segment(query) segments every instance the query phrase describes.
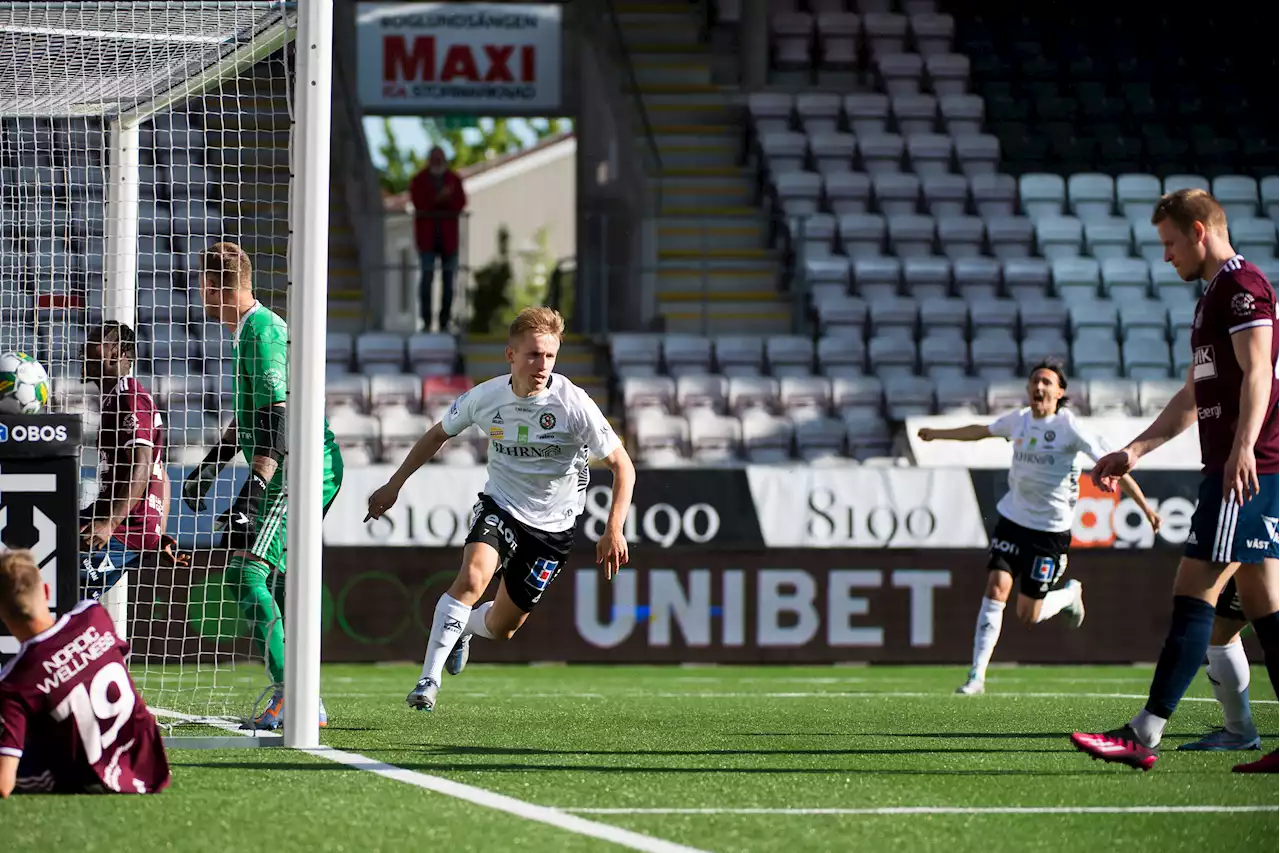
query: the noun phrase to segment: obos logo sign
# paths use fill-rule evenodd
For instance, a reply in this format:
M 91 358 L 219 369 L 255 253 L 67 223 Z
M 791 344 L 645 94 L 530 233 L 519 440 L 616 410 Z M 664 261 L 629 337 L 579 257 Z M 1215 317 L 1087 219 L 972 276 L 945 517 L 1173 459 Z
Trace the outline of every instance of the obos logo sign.
M 65 425 L 54 426 L 50 425 L 37 426 L 17 425 L 11 428 L 4 424 L 0 423 L 0 442 L 6 442 L 11 439 L 16 442 L 64 442 L 68 440 L 67 429 Z

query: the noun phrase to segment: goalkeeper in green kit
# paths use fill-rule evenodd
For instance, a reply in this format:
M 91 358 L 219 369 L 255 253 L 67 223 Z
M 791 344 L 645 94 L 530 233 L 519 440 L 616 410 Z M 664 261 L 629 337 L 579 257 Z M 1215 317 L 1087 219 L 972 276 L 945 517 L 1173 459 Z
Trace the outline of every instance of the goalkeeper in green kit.
M 216 527 L 224 532 L 224 545 L 232 551 L 224 581 L 253 627 L 254 639 L 265 659 L 275 689 L 269 705 L 250 722 L 254 729 L 273 730 L 283 725 L 284 634 L 281 604 L 284 586 L 287 504 L 285 461 L 288 382 L 288 331 L 284 320 L 254 298 L 249 256 L 236 243 L 220 242 L 202 254 L 202 296 L 207 315 L 232 330 L 234 361 L 234 419 L 219 442 L 183 483 L 182 498 L 196 512 L 204 510 L 204 497 L 224 466 L 241 452 L 252 469 L 230 508 L 219 516 Z M 326 419 L 324 431 L 323 507 L 326 513 L 341 487 L 343 468 L 341 455 Z M 327 725 L 327 715 L 321 702 L 320 726 Z

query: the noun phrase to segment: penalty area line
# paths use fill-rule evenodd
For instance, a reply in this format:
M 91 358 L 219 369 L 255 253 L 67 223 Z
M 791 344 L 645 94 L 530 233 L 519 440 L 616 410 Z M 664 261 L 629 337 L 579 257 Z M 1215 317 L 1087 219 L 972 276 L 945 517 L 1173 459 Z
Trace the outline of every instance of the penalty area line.
M 562 810 L 534 804 L 484 789 L 388 764 L 359 754 L 323 747 L 299 750 L 299 751 L 400 782 L 529 820 L 546 824 L 565 831 L 598 839 L 645 853 L 708 853 L 699 849 L 667 841 L 612 825 L 590 820 Z
M 1239 813 L 1277 812 L 1280 805 L 1259 805 L 1115 806 L 1043 807 L 969 807 L 923 806 L 868 808 L 565 808 L 560 811 L 577 814 L 612 815 L 756 815 L 783 816 L 828 815 L 843 816 L 962 815 L 1023 815 L 1128 814 L 1158 814 Z

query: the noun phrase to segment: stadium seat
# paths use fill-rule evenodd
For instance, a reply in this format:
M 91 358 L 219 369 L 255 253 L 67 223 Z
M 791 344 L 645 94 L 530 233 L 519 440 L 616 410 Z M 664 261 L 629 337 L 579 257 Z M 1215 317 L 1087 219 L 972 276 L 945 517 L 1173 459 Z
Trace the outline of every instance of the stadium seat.
M 406 347 L 409 363 L 419 375 L 445 375 L 453 373 L 457 354 L 457 342 L 451 334 L 420 332 L 409 336 Z
M 951 379 L 964 376 L 968 371 L 968 353 L 964 340 L 951 335 L 927 334 L 920 342 L 920 359 L 921 369 L 924 374 L 944 384 Z
M 809 92 L 798 95 L 796 99 L 796 112 L 806 133 L 811 134 L 835 132 L 841 109 L 840 96 L 834 94 Z
M 1048 298 L 1026 300 L 1018 303 L 1020 325 L 1025 337 L 1045 332 L 1055 335 L 1062 335 L 1067 328 L 1069 316 L 1068 307 L 1062 300 Z
M 938 238 L 943 254 L 954 261 L 964 258 L 972 258 L 981 255 L 986 234 L 986 226 L 982 218 L 975 216 L 949 215 L 938 218 L 937 225 Z
M 868 343 L 868 357 L 870 365 L 876 374 L 887 380 L 893 376 L 914 374 L 916 369 L 916 346 L 913 340 L 895 335 L 875 335 Z
M 1006 378 L 990 382 L 987 387 L 987 406 L 989 413 L 993 416 L 998 416 L 1011 411 L 1021 409 L 1027 405 L 1027 382 L 1022 379 Z
M 1087 380 L 1116 377 L 1119 373 L 1121 364 L 1119 346 L 1113 341 L 1091 340 L 1083 345 L 1078 342 L 1072 346 L 1073 372 L 1081 379 Z
M 1017 373 L 1020 358 L 1018 345 L 1012 337 L 988 333 L 977 333 L 970 346 L 970 358 L 974 372 L 977 376 L 990 380 L 1005 379 Z
M 748 96 L 748 108 L 757 136 L 772 133 L 791 131 L 794 100 L 792 94 L 757 92 Z
M 1048 292 L 1051 278 L 1049 263 L 1040 258 L 1014 258 L 1005 261 L 1002 265 L 1002 276 L 1005 288 L 1009 295 L 1016 300 L 1044 298 Z
M 1103 217 L 1084 222 L 1084 246 L 1086 254 L 1103 261 L 1114 258 L 1119 259 L 1128 259 L 1132 251 L 1132 230 L 1129 221 L 1120 217 Z
M 731 414 L 742 416 L 745 411 L 758 409 L 768 412 L 778 409 L 779 380 L 769 377 L 734 377 L 729 379 L 728 390 L 728 407 Z
M 906 149 L 912 170 L 922 176 L 939 176 L 951 174 L 953 143 L 949 135 L 933 133 L 916 133 L 906 136 Z
M 898 297 L 901 281 L 901 261 L 895 257 L 883 256 L 856 257 L 852 264 L 854 287 L 858 295 L 872 304 L 881 300 L 892 300 Z
M 938 219 L 963 216 L 967 207 L 969 195 L 969 187 L 967 181 L 962 176 L 954 174 L 925 175 L 922 179 L 922 193 L 924 200 L 924 206 L 928 213 Z
M 765 342 L 766 356 L 770 372 L 774 377 L 795 376 L 806 376 L 812 374 L 815 351 L 813 341 L 805 336 L 776 335 L 767 338 Z
M 432 425 L 425 416 L 408 413 L 398 408 L 380 417 L 379 429 L 380 439 L 379 456 L 389 460 L 400 460 L 427 431 Z
M 613 370 L 619 375 L 652 375 L 657 372 L 661 359 L 661 336 L 655 334 L 633 333 L 615 333 L 610 336 L 610 351 Z
M 1115 180 L 1109 175 L 1097 173 L 1079 173 L 1069 176 L 1067 183 L 1067 195 L 1068 209 L 1072 215 L 1085 222 L 1108 219 L 1112 216 L 1115 199 Z
M 1149 267 L 1153 285 L 1153 290 L 1157 298 L 1167 305 L 1192 306 L 1197 298 L 1197 284 L 1183 281 L 1174 268 L 1162 260 L 1149 261 Z M 1190 308 L 1186 310 L 1189 316 Z
M 934 219 L 930 216 L 918 214 L 905 214 L 888 216 L 888 229 L 890 250 L 901 259 L 932 257 L 936 230 Z
M 859 339 L 864 337 L 863 330 L 867 323 L 868 313 L 866 301 L 853 297 L 845 297 L 838 300 L 825 301 L 819 307 L 819 318 L 823 332 L 827 334 L 836 334 L 846 338 L 855 336 Z
M 905 290 L 911 296 L 918 299 L 933 298 L 944 298 L 951 293 L 951 264 L 946 258 L 934 256 L 930 257 L 908 257 L 903 260 L 902 275 Z
M 427 376 L 422 381 L 422 403 L 425 411 L 430 411 L 437 408 L 442 409 L 447 408 L 454 400 L 473 386 L 472 380 L 464 376 Z
M 969 316 L 975 335 L 980 335 L 995 329 L 999 336 L 1007 336 L 1014 339 L 1018 320 L 1018 303 L 1012 300 L 996 298 L 976 299 L 969 303 Z
M 369 397 L 371 410 L 394 406 L 402 407 L 411 412 L 421 411 L 422 378 L 414 374 L 378 374 L 369 377 Z
M 904 15 L 882 12 L 870 11 L 863 15 L 863 23 L 865 38 L 872 56 L 882 58 L 887 54 L 899 54 L 904 48 L 909 19 Z
M 339 411 L 330 419 L 329 424 L 335 438 L 344 449 L 350 446 L 363 445 L 376 455 L 380 432 L 380 421 L 372 416 L 350 411 Z
M 650 467 L 663 467 L 683 464 L 685 448 L 689 445 L 689 423 L 683 418 L 657 413 L 650 413 L 635 420 L 633 429 L 634 441 L 638 458 Z
M 1163 262 L 1165 251 L 1156 227 L 1148 220 L 1136 220 L 1132 222 L 1135 252 L 1142 258 L 1150 262 Z
M 1108 339 L 1114 340 L 1115 336 L 1118 315 L 1117 306 L 1113 303 L 1095 299 L 1091 301 L 1083 301 L 1069 305 L 1070 327 L 1073 338 L 1078 337 L 1082 330 L 1089 329 L 1105 330 Z
M 926 297 L 920 301 L 920 323 L 922 335 L 940 338 L 949 338 L 953 341 L 965 341 L 969 324 L 968 304 L 963 300 L 940 296 Z
M 979 175 L 992 174 L 996 172 L 1000 158 L 1000 142 L 995 136 L 988 134 L 965 134 L 954 137 L 954 142 L 956 158 L 960 165 L 961 173 L 971 179 Z M 975 201 L 977 196 L 975 191 Z
M 986 410 L 986 382 L 978 377 L 957 377 L 938 383 L 935 392 L 936 405 L 939 414 L 956 414 L 963 413 L 984 414 Z
M 775 174 L 774 189 L 782 209 L 788 216 L 799 217 L 817 214 L 822 190 L 822 177 L 815 173 L 791 170 Z
M 972 94 L 959 94 L 940 97 L 940 109 L 947 134 L 954 136 L 980 133 L 985 117 L 985 105 L 981 96 Z
M 933 92 L 940 96 L 959 95 L 966 94 L 969 86 L 970 64 L 968 57 L 951 52 L 925 55 L 925 67 Z
M 935 129 L 939 110 L 937 98 L 932 95 L 922 94 L 904 94 L 890 97 L 890 110 L 897 126 L 897 132 L 905 137 L 920 133 L 932 133 Z
M 907 339 L 914 339 L 918 320 L 919 306 L 915 299 L 908 297 L 883 297 L 869 301 L 870 320 L 872 332 L 877 336 L 894 336 Z
M 875 93 L 858 93 L 844 96 L 844 112 L 853 133 L 859 136 L 884 133 L 888 131 L 889 106 L 890 102 L 887 95 Z
M 916 213 L 921 191 L 921 181 L 916 175 L 893 172 L 872 174 L 871 179 L 877 205 L 881 214 L 887 217 Z
M 806 151 L 808 146 L 807 139 L 802 133 L 784 131 L 763 134 L 760 138 L 761 149 L 770 173 L 776 176 L 790 172 L 799 172 L 803 170 Z
M 1168 379 L 1148 379 L 1140 381 L 1138 387 L 1138 398 L 1139 414 L 1143 417 L 1153 417 L 1161 412 L 1167 404 L 1182 388 L 1185 384 L 1184 380 L 1175 378 Z
M 806 257 L 821 258 L 832 256 L 837 228 L 837 219 L 830 214 L 818 213 L 792 219 L 792 234 L 797 243 L 803 246 L 802 252 Z
M 1121 339 L 1126 342 L 1142 339 L 1164 342 L 1168 341 L 1168 313 L 1162 303 L 1122 303 L 1120 305 L 1120 317 Z
M 828 198 L 831 187 L 830 178 L 841 173 L 848 173 L 852 166 L 856 149 L 856 139 L 852 134 L 832 131 L 812 134 L 809 138 L 809 149 L 818 172 L 827 178 Z
M 326 362 L 341 365 L 345 368 L 350 366 L 353 350 L 353 341 L 351 335 L 340 332 L 329 332 L 326 337 Z
M 738 461 L 742 444 L 742 424 L 737 418 L 720 415 L 704 411 L 689 418 L 689 441 L 692 461 L 701 465 L 719 465 L 734 464 Z
M 1116 201 L 1122 215 L 1131 222 L 1149 222 L 1155 204 L 1163 193 L 1160 181 L 1155 175 L 1130 173 L 1118 176 L 1116 180 Z
M 752 410 L 741 418 L 744 449 L 748 460 L 755 464 L 774 464 L 790 461 L 793 439 L 793 426 L 788 420 L 756 410 Z
M 1068 216 L 1043 215 L 1034 219 L 1036 239 L 1039 254 L 1052 262 L 1062 258 L 1076 258 L 1080 256 L 1084 237 L 1083 224 L 1079 218 Z
M 986 231 L 993 255 L 1002 260 L 1026 258 L 1031 256 L 1034 230 L 1031 220 L 1022 216 L 999 216 L 986 218 Z
M 832 408 L 843 417 L 855 412 L 867 413 L 879 417 L 884 405 L 884 391 L 882 379 L 872 376 L 864 377 L 839 377 L 832 379 Z
M 917 93 L 921 91 L 924 68 L 924 61 L 920 55 L 904 53 L 887 53 L 881 52 L 877 56 L 873 50 L 873 61 L 884 89 L 890 96 Z
M 864 170 L 873 175 L 881 173 L 896 173 L 902 171 L 902 161 L 905 150 L 905 142 L 902 136 L 895 134 L 883 133 L 860 135 L 857 139 L 857 149 Z
M 858 334 L 856 338 L 837 335 L 829 335 L 819 339 L 817 345 L 817 358 L 820 372 L 825 376 L 832 377 L 837 374 L 844 374 L 862 371 L 866 366 L 865 347 L 863 343 L 862 327 L 858 327 Z
M 892 446 L 892 437 L 888 426 L 880 415 L 854 410 L 841 417 L 845 426 L 848 451 L 855 459 L 863 460 L 886 455 Z
M 675 399 L 677 412 L 690 418 L 694 412 L 701 411 L 722 414 L 728 410 L 729 379 L 722 375 L 704 374 L 690 374 L 679 377 L 675 382 Z
M 817 16 L 817 29 L 822 69 L 831 72 L 855 72 L 858 66 L 858 38 L 863 30 L 860 16 L 842 11 L 820 12 Z
M 1098 299 L 1101 270 L 1099 263 L 1092 259 L 1077 257 L 1055 259 L 1050 263 L 1051 276 L 1054 290 L 1068 305 Z
M 1277 227 L 1275 222 L 1270 219 L 1253 218 L 1249 219 L 1242 218 L 1228 221 L 1231 242 L 1235 249 L 1247 259 L 1260 259 L 1276 257 Z
M 825 174 L 824 181 L 826 197 L 833 213 L 839 217 L 852 214 L 864 214 L 869 211 L 872 192 L 871 177 L 863 173 L 844 171 L 838 171 Z M 853 139 L 849 137 L 848 142 L 849 147 L 848 160 L 852 159 Z
M 1251 219 L 1259 216 L 1259 197 L 1257 180 L 1244 175 L 1220 175 L 1212 181 L 1212 193 L 1225 210 L 1229 224 L 1238 220 Z
M 1010 217 L 1016 215 L 1017 191 L 1017 182 L 1012 175 L 990 173 L 988 174 L 975 174 L 967 178 L 977 213 L 987 219 L 998 217 Z
M 839 232 L 846 254 L 855 259 L 881 256 L 887 232 L 887 224 L 885 218 L 877 214 L 847 214 L 839 217 Z
M 623 405 L 629 417 L 642 410 L 655 410 L 664 414 L 673 411 L 676 399 L 676 381 L 667 376 L 629 376 L 620 381 Z
M 843 421 L 828 417 L 808 417 L 794 422 L 794 431 L 797 456 L 807 464 L 820 464 L 836 460 L 841 456 L 845 449 L 846 428 Z
M 737 375 L 757 375 L 763 372 L 764 343 L 762 338 L 755 336 L 726 335 L 717 337 L 714 342 L 715 357 L 720 373 L 728 376 Z
M 831 408 L 831 381 L 821 376 L 807 376 L 803 377 L 783 377 L 779 382 L 778 402 L 783 413 L 794 418 L 797 412 L 804 410 L 814 410 L 820 414 L 824 414 Z
M 1263 211 L 1273 222 L 1280 222 L 1280 176 L 1273 175 L 1259 179 L 1259 186 Z
M 1026 374 L 1032 366 L 1048 359 L 1054 359 L 1065 363 L 1069 361 L 1070 347 L 1063 333 L 1056 333 L 1046 329 L 1035 329 L 1032 334 L 1025 338 L 1020 345 L 1021 363 L 1021 373 Z
M 1169 345 L 1162 341 L 1141 338 L 1124 342 L 1122 353 L 1125 375 L 1135 380 L 1166 378 L 1169 374 L 1171 361 L 1170 356 Z
M 1018 188 L 1021 213 L 1034 221 L 1046 216 L 1060 217 L 1065 214 L 1066 190 L 1066 183 L 1060 175 L 1044 173 L 1029 173 L 1021 176 L 1018 181 Z
M 368 373 L 375 372 L 370 368 L 391 367 L 398 373 L 405 361 L 405 339 L 401 335 L 383 332 L 365 332 L 356 339 L 355 352 L 357 365 L 362 372 Z
M 978 298 L 995 298 L 999 292 L 1002 270 L 1000 262 L 991 257 L 973 257 L 954 260 L 953 275 L 957 295 L 966 300 L 971 301 Z
M 934 406 L 934 381 L 928 377 L 904 375 L 888 377 L 885 383 L 885 402 L 887 419 L 894 421 L 901 421 L 911 417 L 932 415 Z
M 1136 382 L 1125 379 L 1108 379 L 1093 379 L 1086 383 L 1086 392 L 1090 414 L 1095 417 L 1130 417 L 1139 415 L 1138 400 L 1138 387 Z
M 926 56 L 949 53 L 955 32 L 955 21 L 951 15 L 935 13 L 921 13 L 909 15 L 909 26 L 915 44 L 920 53 Z
M 1146 301 L 1150 295 L 1150 267 L 1147 262 L 1136 258 L 1109 258 L 1102 261 L 1101 273 L 1104 296 L 1121 303 L 1141 303 Z
M 712 345 L 710 340 L 702 336 L 683 334 L 667 334 L 662 339 L 663 357 L 667 372 L 674 376 L 707 373 L 711 372 Z
M 811 49 L 814 24 L 814 18 L 805 12 L 775 12 L 769 20 L 774 52 L 774 66 L 780 70 L 796 72 L 809 70 L 812 64 Z
M 1202 189 L 1206 191 L 1211 191 L 1210 181 L 1204 176 L 1192 174 L 1174 174 L 1165 178 L 1163 185 L 1163 192 L 1167 194 L 1182 189 Z

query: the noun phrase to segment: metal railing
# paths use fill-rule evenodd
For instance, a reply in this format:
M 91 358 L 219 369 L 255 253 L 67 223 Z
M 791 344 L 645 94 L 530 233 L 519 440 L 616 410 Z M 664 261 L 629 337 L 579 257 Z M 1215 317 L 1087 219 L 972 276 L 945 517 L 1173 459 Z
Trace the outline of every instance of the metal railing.
M 603 0 L 613 44 L 609 45 L 616 62 L 621 71 L 632 102 L 644 133 L 647 154 L 646 171 L 651 178 L 652 206 L 654 210 L 661 210 L 663 162 L 649 115 L 640 91 L 639 83 L 632 63 L 630 51 L 626 45 L 613 0 Z

